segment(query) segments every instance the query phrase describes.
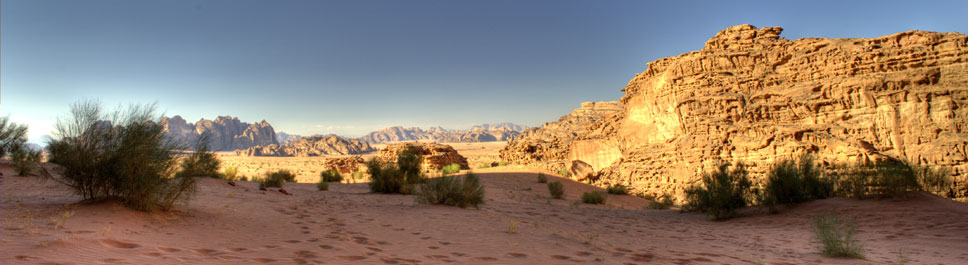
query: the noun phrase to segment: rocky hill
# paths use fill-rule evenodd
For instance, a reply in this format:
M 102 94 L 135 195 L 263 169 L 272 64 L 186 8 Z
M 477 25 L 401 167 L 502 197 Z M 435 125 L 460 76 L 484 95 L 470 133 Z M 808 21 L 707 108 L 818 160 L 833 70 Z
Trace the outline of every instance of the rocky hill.
M 180 116 L 177 115 L 171 118 L 165 117 L 161 120 L 168 137 L 180 144 L 190 148 L 196 143 L 200 135 L 204 133 L 210 133 L 209 145 L 210 149 L 217 151 L 226 151 L 247 148 L 258 145 L 264 145 L 277 144 L 275 132 L 271 125 L 264 120 L 260 122 L 252 124 L 242 122 L 237 118 L 229 116 L 220 116 L 213 120 L 202 119 L 195 123 L 189 123 Z
M 399 126 L 389 127 L 380 130 L 374 131 L 360 138 L 361 140 L 372 143 L 386 143 L 412 141 L 460 142 L 480 142 L 505 141 L 516 135 L 526 127 L 509 123 L 491 124 L 476 125 L 469 130 L 447 130 L 440 127 L 432 127 L 426 130 L 415 127 L 403 127 Z
M 957 182 L 963 184 L 968 174 L 968 45 L 968 37 L 962 34 L 911 31 L 875 38 L 828 39 L 810 38 L 791 40 L 780 38 L 781 28 L 741 25 L 724 29 L 707 41 L 703 49 L 650 62 L 646 71 L 636 75 L 623 90 L 622 109 L 574 131 L 574 135 L 537 133 L 564 124 L 560 121 L 514 138 L 501 156 L 511 163 L 537 163 L 549 168 L 585 164 L 591 165 L 598 185 L 625 184 L 640 192 L 681 195 L 684 189 L 697 182 L 701 172 L 710 171 L 717 162 L 745 162 L 755 178 L 760 178 L 770 165 L 779 159 L 788 159 L 802 153 L 811 153 L 823 164 L 886 159 L 905 159 L 919 164 L 951 168 Z
M 354 139 L 350 140 L 336 135 L 327 135 L 323 136 L 317 135 L 318 136 L 303 137 L 290 141 L 287 145 L 272 144 L 264 146 L 255 146 L 240 150 L 236 150 L 236 154 L 248 156 L 292 156 L 303 157 L 329 155 L 345 155 L 358 154 L 375 151 L 375 149 L 369 143 Z
M 410 148 L 415 148 L 416 153 L 422 157 L 421 168 L 426 171 L 434 171 L 439 170 L 443 167 L 452 164 L 456 164 L 460 165 L 461 169 L 470 169 L 466 158 L 458 153 L 452 146 L 434 143 L 406 142 L 401 142 L 388 145 L 380 151 L 377 157 L 385 162 L 395 163 L 400 153 Z

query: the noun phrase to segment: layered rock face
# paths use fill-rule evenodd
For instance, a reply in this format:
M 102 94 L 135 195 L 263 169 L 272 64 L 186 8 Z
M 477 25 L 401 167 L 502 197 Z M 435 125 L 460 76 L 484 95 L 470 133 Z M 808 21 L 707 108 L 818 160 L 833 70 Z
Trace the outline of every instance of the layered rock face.
M 585 102 L 581 104 L 580 108 L 573 110 L 570 114 L 560 117 L 558 121 L 546 123 L 541 127 L 527 129 L 511 139 L 507 147 L 499 152 L 503 160 L 514 163 L 545 168 L 551 170 L 556 170 L 571 167 L 571 161 L 577 159 L 570 153 L 571 145 L 588 131 L 589 127 L 606 118 L 618 115 L 623 108 L 621 102 L 615 101 L 605 102 Z M 601 151 L 604 161 L 595 160 L 596 163 L 608 165 L 608 160 L 613 159 L 621 155 L 617 148 Z M 585 151 L 575 153 L 585 155 L 595 153 L 586 150 L 585 144 L 577 147 Z M 585 162 L 593 160 L 582 156 Z
M 222 116 L 218 117 L 214 120 L 208 120 L 202 119 L 192 125 L 179 116 L 177 115 L 171 118 L 165 117 L 162 119 L 162 123 L 168 136 L 174 141 L 187 147 L 193 147 L 203 133 L 210 133 L 209 148 L 216 151 L 226 151 L 247 148 L 258 145 L 264 145 L 277 144 L 275 132 L 271 125 L 264 120 L 258 123 L 251 124 L 242 122 L 237 118 L 229 116 Z
M 460 142 L 480 142 L 505 141 L 518 134 L 523 126 L 505 123 L 491 125 L 487 124 L 475 126 L 468 130 L 448 130 L 438 127 L 433 127 L 427 130 L 415 127 L 410 127 L 406 128 L 398 126 L 386 128 L 372 132 L 359 139 L 372 143 L 386 143 L 412 141 Z
M 286 145 L 272 144 L 264 146 L 254 146 L 246 149 L 236 150 L 236 154 L 248 156 L 289 156 L 304 157 L 328 155 L 345 155 L 360 154 L 377 150 L 368 143 L 363 141 L 346 139 L 342 137 L 334 135 L 318 136 L 304 137 L 291 141 Z
M 625 184 L 645 193 L 681 195 L 684 189 L 696 183 L 701 173 L 712 170 L 717 162 L 742 162 L 748 165 L 754 178 L 760 178 L 770 165 L 781 159 L 789 159 L 803 153 L 812 153 L 823 165 L 887 159 L 905 159 L 917 164 L 952 168 L 956 183 L 964 183 L 968 171 L 968 107 L 968 37 L 962 34 L 911 31 L 870 39 L 833 39 L 813 38 L 793 40 L 779 38 L 782 28 L 739 25 L 721 31 L 708 41 L 702 50 L 649 62 L 647 70 L 633 78 L 624 89 L 623 110 L 579 130 L 573 138 L 550 138 L 558 143 L 551 148 L 537 148 L 533 154 L 521 154 L 514 141 L 538 141 L 534 139 L 515 139 L 503 157 L 510 162 L 530 163 L 529 157 L 549 158 L 544 163 L 564 164 L 571 160 L 581 160 L 593 166 L 598 173 L 600 185 Z
M 360 156 L 349 156 L 351 157 L 346 157 L 330 158 L 325 161 L 324 166 L 327 170 L 339 171 L 344 178 L 351 178 L 353 173 L 357 171 L 364 171 L 364 159 Z
M 434 143 L 407 142 L 390 144 L 379 152 L 378 157 L 385 162 L 393 162 L 395 163 L 400 153 L 412 147 L 415 148 L 418 155 L 422 156 L 422 168 L 427 171 L 432 171 L 439 170 L 443 167 L 455 163 L 460 165 L 462 169 L 470 169 L 466 158 L 459 154 L 452 146 Z

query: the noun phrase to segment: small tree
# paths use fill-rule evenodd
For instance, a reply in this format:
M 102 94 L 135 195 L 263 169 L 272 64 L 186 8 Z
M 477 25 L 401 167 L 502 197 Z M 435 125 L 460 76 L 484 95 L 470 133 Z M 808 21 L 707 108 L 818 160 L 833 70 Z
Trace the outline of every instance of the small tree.
M 27 147 L 23 145 L 15 147 L 11 153 L 11 160 L 13 160 L 14 166 L 16 170 L 20 176 L 25 176 L 30 175 L 40 162 L 42 154 L 40 150 L 32 150 Z
M 19 125 L 9 121 L 9 116 L 0 117 L 0 159 L 9 153 L 22 146 L 27 142 L 27 133 L 28 129 L 26 125 Z
M 398 154 L 397 161 L 397 168 L 401 174 L 405 176 L 406 183 L 410 184 L 421 183 L 425 182 L 426 180 L 423 175 L 421 169 L 422 157 L 418 152 L 417 146 L 408 146 L 405 150 Z
M 340 182 L 344 179 L 343 178 L 339 171 L 333 170 L 325 170 L 327 171 L 323 171 L 320 173 L 321 179 L 321 181 L 330 182 Z
M 730 172 L 729 165 L 725 163 L 721 163 L 713 173 L 704 173 L 702 176 L 702 184 L 694 186 L 686 190 L 687 202 L 685 206 L 685 210 L 696 210 L 710 215 L 717 219 L 726 219 L 735 216 L 738 209 L 747 205 L 750 192 L 750 188 L 751 184 L 748 178 L 748 173 L 742 163 L 738 163 Z

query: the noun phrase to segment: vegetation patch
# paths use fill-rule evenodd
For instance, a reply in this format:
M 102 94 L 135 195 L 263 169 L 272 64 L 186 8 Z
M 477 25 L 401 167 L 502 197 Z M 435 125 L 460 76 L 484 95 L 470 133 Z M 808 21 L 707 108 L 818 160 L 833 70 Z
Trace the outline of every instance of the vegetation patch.
M 606 190 L 608 194 L 621 195 L 625 195 L 629 194 L 628 189 L 626 186 L 620 184 L 616 185 L 608 186 Z
M 321 182 L 340 182 L 344 179 L 343 178 L 339 171 L 333 170 L 325 170 L 327 171 L 322 171 L 320 174 L 321 178 Z
M 822 245 L 821 252 L 825 255 L 832 257 L 864 258 L 863 249 L 856 238 L 856 221 L 852 218 L 845 217 L 838 214 L 829 214 L 820 216 L 813 217 L 813 226 L 817 239 Z
M 460 165 L 456 163 L 452 163 L 441 168 L 441 171 L 443 175 L 450 175 L 460 173 L 461 169 Z
M 417 154 L 415 147 L 411 147 L 398 154 L 397 163 L 386 163 L 376 158 L 372 158 L 366 162 L 366 166 L 371 178 L 370 186 L 371 192 L 380 193 L 387 193 L 410 194 L 413 192 L 413 185 L 426 182 L 426 178 L 421 174 L 420 164 L 423 158 Z
M 702 184 L 690 188 L 686 190 L 686 205 L 684 205 L 684 210 L 691 211 L 699 211 L 707 214 L 717 219 L 727 219 L 735 216 L 738 209 L 747 206 L 751 192 L 750 188 L 751 184 L 748 178 L 748 173 L 744 165 L 740 163 L 733 167 L 733 170 L 729 170 L 729 165 L 725 163 L 721 163 L 714 172 L 702 174 Z
M 475 174 L 469 172 L 463 176 L 447 176 L 428 180 L 427 183 L 422 185 L 417 195 L 417 200 L 419 203 L 432 204 L 442 204 L 456 206 L 463 208 L 470 206 L 477 208 L 479 204 L 484 203 L 484 189 L 479 179 Z
M 551 182 L 553 183 L 548 183 L 548 188 L 552 198 L 557 199 L 563 199 L 564 197 L 564 191 L 563 184 L 560 182 Z
M 599 191 L 590 191 L 592 192 L 587 192 L 583 193 L 582 198 L 582 203 L 591 204 L 603 204 L 605 201 L 605 194 Z
M 778 162 L 771 166 L 770 170 L 767 174 L 767 180 L 764 188 L 759 195 L 759 199 L 760 203 L 768 207 L 771 212 L 776 212 L 776 205 L 781 204 L 791 204 L 804 202 L 817 199 L 824 199 L 828 197 L 833 193 L 834 187 L 834 183 L 828 179 L 821 179 L 822 172 L 815 165 L 814 161 L 810 155 L 802 155 L 797 161 L 789 160 L 783 160 Z
M 540 183 L 547 183 L 548 181 L 547 177 L 542 173 L 538 173 L 537 178 L 537 182 Z

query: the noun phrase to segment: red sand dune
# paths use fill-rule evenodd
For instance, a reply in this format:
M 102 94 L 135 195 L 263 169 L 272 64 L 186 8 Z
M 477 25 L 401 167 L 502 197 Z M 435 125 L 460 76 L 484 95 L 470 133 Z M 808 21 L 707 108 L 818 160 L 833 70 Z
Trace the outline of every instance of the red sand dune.
M 771 215 L 757 209 L 747 209 L 743 217 L 721 222 L 711 221 L 704 215 L 668 210 L 645 210 L 648 201 L 631 196 L 609 196 L 606 205 L 572 205 L 584 191 L 601 189 L 548 175 L 550 180 L 565 182 L 566 200 L 550 200 L 546 184 L 536 183 L 536 171 L 504 167 L 478 170 L 486 189 L 486 203 L 479 210 L 415 204 L 413 196 L 369 194 L 365 184 L 330 184 L 330 191 L 316 191 L 314 184 L 285 184 L 292 197 L 274 191 L 260 192 L 254 182 L 243 182 L 235 187 L 216 179 L 202 179 L 197 196 L 189 204 L 169 213 L 146 213 L 129 210 L 114 201 L 80 205 L 78 197 L 59 184 L 36 177 L 19 177 L 5 164 L 0 179 L 0 259 L 4 264 L 71 263 L 179 264 L 298 263 L 481 264 L 571 264 L 575 263 L 638 264 L 894 264 L 903 256 L 909 264 L 964 264 L 968 258 L 968 205 L 925 194 L 894 200 L 867 200 L 831 199 L 802 204 Z M 810 223 L 811 216 L 835 211 L 856 217 L 867 260 L 827 258 L 819 254 Z

